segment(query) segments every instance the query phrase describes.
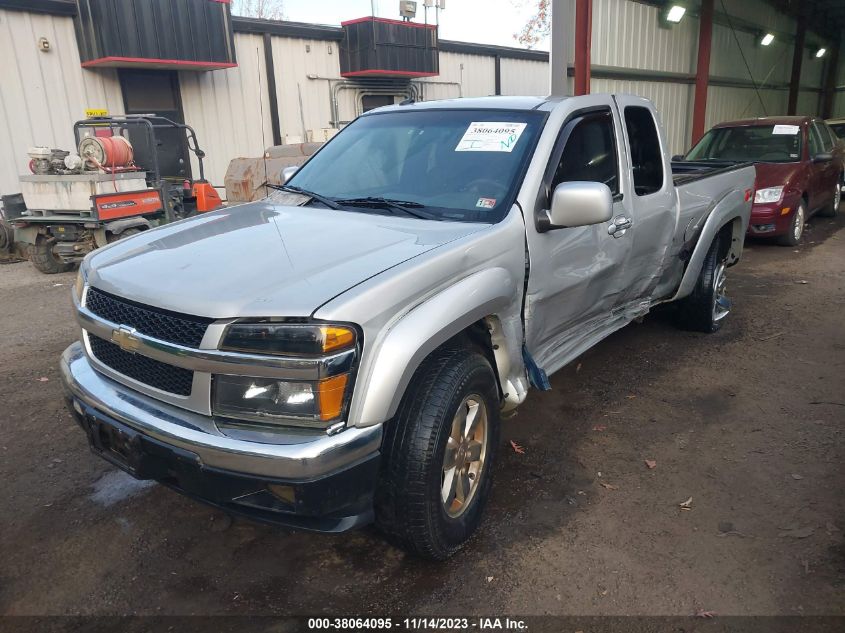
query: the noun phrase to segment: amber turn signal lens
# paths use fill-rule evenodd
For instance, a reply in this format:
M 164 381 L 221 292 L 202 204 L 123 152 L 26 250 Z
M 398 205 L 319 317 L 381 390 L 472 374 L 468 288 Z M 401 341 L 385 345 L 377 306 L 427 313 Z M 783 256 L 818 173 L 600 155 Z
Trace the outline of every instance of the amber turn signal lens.
M 791 208 L 789 207 L 783 207 L 781 211 L 781 215 L 787 215 L 791 210 Z
M 349 328 L 336 326 L 323 326 L 320 328 L 322 335 L 322 350 L 326 352 L 349 347 L 353 345 L 355 340 L 355 332 Z
M 347 382 L 348 374 L 342 374 L 318 382 L 318 391 L 320 415 L 321 420 L 332 420 L 340 416 L 342 410 Z

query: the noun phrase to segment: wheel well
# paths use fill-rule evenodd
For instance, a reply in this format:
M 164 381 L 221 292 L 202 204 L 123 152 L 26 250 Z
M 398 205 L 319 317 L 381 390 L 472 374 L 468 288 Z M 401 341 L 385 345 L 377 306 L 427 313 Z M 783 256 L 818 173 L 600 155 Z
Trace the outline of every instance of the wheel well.
M 715 239 L 719 240 L 720 244 L 718 256 L 721 259 L 736 251 L 735 246 L 738 245 L 741 247 L 744 236 L 742 233 L 742 222 L 740 218 L 736 218 L 723 226 L 719 231 Z M 737 258 L 735 254 L 731 259 L 735 261 Z

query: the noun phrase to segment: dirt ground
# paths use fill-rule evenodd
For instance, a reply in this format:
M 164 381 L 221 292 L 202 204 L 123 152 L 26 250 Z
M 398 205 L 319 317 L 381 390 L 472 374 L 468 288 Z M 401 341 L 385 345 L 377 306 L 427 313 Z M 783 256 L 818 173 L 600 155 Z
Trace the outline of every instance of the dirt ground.
M 553 377 L 553 391 L 533 394 L 516 417 L 505 421 L 492 501 L 480 533 L 457 557 L 441 565 L 417 560 L 385 544 L 372 529 L 332 537 L 289 531 L 230 518 L 155 484 L 135 481 L 92 455 L 62 402 L 56 363 L 61 352 L 76 336 L 68 295 L 75 275 L 42 276 L 25 263 L 0 266 L 0 327 L 4 352 L 0 378 L 0 614 L 467 614 L 690 615 L 701 609 L 724 615 L 845 615 L 845 497 L 843 493 L 843 425 L 845 413 L 845 215 L 834 220 L 812 219 L 802 247 L 793 250 L 762 243 L 748 243 L 744 262 L 728 272 L 734 311 L 722 332 L 709 336 L 678 331 L 665 310 L 623 329 Z M 511 440 L 526 448 L 524 455 L 512 451 Z

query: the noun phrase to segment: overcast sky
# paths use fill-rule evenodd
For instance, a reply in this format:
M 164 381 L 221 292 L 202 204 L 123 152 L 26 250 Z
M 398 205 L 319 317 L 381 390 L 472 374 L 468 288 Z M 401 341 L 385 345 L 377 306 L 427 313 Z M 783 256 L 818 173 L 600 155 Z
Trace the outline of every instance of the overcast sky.
M 507 46 L 521 47 L 513 36 L 529 19 L 537 0 L 446 0 L 446 9 L 440 13 L 440 35 L 442 39 Z M 371 0 L 284 0 L 284 13 L 287 20 L 293 21 L 336 25 L 345 20 L 371 15 Z M 374 0 L 377 16 L 399 19 L 399 0 Z M 423 0 L 418 0 L 418 5 L 416 21 L 422 22 L 424 18 Z M 543 42 L 534 48 L 548 50 L 547 42 Z M 433 10 L 429 10 L 429 22 L 434 23 Z

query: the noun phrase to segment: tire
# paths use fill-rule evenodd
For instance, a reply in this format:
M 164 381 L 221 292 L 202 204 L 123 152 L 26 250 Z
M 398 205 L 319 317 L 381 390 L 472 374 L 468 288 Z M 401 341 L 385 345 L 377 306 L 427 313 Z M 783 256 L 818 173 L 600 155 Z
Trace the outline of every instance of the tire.
M 715 237 L 706 255 L 693 292 L 678 303 L 678 324 L 685 329 L 707 333 L 714 333 L 720 329 L 724 320 L 730 312 L 731 303 L 725 293 L 726 251 L 723 246 L 725 237 L 720 234 Z
M 799 245 L 804 229 L 804 225 L 807 218 L 805 201 L 802 199 L 793 215 L 791 223 L 787 233 L 778 237 L 777 241 L 779 245 L 793 247 Z
M 43 235 L 38 235 L 36 239 L 36 243 L 30 247 L 30 258 L 36 269 L 45 274 L 55 274 L 69 271 L 73 268 L 73 264 L 62 262 L 56 255 L 53 250 L 56 242 L 55 238 L 49 238 Z
M 419 556 L 443 561 L 459 550 L 477 529 L 489 494 L 499 437 L 499 395 L 495 377 L 488 359 L 474 348 L 456 346 L 435 351 L 418 369 L 394 419 L 388 423 L 385 434 L 382 466 L 375 504 L 376 526 L 395 544 Z M 475 420 L 474 433 L 459 441 L 455 441 L 456 429 L 467 429 L 460 412 L 470 421 Z M 458 464 L 448 469 L 449 462 Z
M 824 207 L 819 213 L 820 216 L 825 217 L 835 217 L 838 211 L 841 202 L 843 183 L 843 177 L 840 175 L 837 180 L 830 205 Z

